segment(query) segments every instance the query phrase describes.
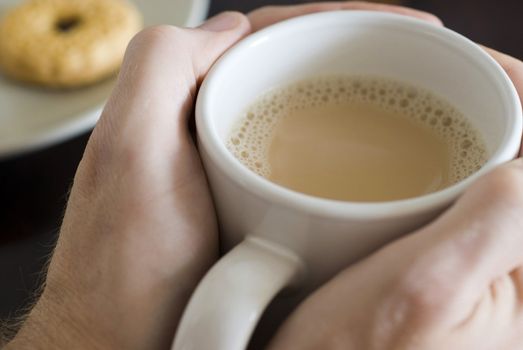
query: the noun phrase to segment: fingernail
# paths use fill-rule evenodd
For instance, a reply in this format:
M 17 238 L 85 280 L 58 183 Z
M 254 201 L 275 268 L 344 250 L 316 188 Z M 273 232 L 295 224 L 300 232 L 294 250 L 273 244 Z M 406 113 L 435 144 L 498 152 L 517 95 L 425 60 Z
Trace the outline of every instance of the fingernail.
M 200 28 L 205 30 L 217 32 L 229 30 L 235 28 L 239 22 L 239 18 L 237 13 L 233 12 L 223 12 L 209 19 L 200 26 Z

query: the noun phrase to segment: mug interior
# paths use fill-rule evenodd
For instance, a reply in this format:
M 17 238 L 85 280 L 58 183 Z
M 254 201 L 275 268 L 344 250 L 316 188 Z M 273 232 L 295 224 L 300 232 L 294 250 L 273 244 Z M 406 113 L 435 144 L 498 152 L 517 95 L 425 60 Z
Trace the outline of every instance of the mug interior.
M 479 47 L 464 37 L 449 30 L 418 20 L 399 15 L 362 11 L 337 11 L 310 15 L 282 22 L 252 35 L 235 46 L 216 63 L 203 84 L 198 98 L 197 111 L 198 132 L 205 146 L 232 171 L 239 171 L 245 176 L 256 176 L 240 164 L 226 149 L 225 145 L 232 129 L 248 106 L 262 94 L 272 89 L 314 76 L 343 74 L 354 75 L 370 75 L 399 80 L 429 90 L 451 103 L 466 116 L 484 138 L 489 155 L 488 163 L 474 177 L 500 163 L 512 159 L 516 154 L 521 134 L 521 106 L 512 83 L 498 64 Z M 459 183 L 441 191 L 447 193 L 439 196 L 448 200 L 459 192 L 465 184 Z

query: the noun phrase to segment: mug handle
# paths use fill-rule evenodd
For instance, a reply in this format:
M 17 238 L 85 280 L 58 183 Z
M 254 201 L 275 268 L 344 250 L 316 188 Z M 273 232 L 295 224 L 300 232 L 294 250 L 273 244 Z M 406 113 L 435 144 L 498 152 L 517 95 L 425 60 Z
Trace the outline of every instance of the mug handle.
M 274 296 L 285 287 L 297 282 L 304 270 L 302 261 L 296 254 L 278 245 L 259 238 L 246 238 L 245 240 L 220 259 L 208 272 L 197 287 L 190 300 L 184 312 L 176 333 L 172 350 L 244 350 L 247 346 L 252 333 L 262 313 Z

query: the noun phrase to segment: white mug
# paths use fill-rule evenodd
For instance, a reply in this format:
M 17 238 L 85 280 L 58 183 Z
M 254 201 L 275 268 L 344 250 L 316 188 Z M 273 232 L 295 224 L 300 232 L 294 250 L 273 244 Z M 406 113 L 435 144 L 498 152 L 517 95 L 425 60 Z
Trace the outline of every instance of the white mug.
M 199 92 L 196 109 L 197 132 L 200 152 L 213 194 L 220 225 L 221 241 L 226 250 L 232 249 L 214 265 L 197 287 L 185 311 L 178 329 L 173 348 L 177 350 L 190 349 L 238 350 L 246 347 L 254 328 L 269 302 L 285 287 L 294 285 L 295 290 L 308 292 L 319 286 L 344 268 L 390 241 L 426 223 L 447 207 L 476 179 L 494 167 L 515 157 L 519 149 L 522 130 L 522 115 L 520 102 L 515 88 L 501 67 L 477 45 L 455 32 L 415 19 L 394 14 L 360 11 L 339 11 L 309 15 L 285 21 L 251 35 L 226 52 L 210 71 Z M 404 81 L 431 91 L 449 101 L 466 115 L 485 140 L 489 156 L 487 163 L 478 171 L 463 181 L 437 192 L 410 199 L 373 203 L 344 202 L 318 198 L 295 192 L 270 182 L 252 172 L 238 161 L 225 147 L 229 133 L 244 111 L 256 98 L 269 89 L 311 76 L 336 73 L 380 76 Z

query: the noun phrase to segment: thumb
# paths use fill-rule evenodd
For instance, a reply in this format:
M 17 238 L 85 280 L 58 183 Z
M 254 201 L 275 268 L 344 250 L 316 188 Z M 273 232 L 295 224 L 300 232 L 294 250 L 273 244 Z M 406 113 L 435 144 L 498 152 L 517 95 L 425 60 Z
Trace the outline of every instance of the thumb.
M 145 29 L 134 37 L 128 47 L 116 86 L 93 133 L 91 147 L 102 144 L 105 152 L 109 149 L 148 149 L 148 153 L 154 153 L 154 148 L 160 148 L 163 153 L 178 140 L 187 138 L 187 119 L 191 112 L 199 83 L 217 58 L 227 49 L 250 31 L 250 25 L 245 16 L 234 12 L 225 12 L 212 18 L 198 28 L 192 29 L 169 26 L 158 26 Z
M 209 19 L 198 27 L 201 36 L 205 38 L 201 40 L 206 46 L 207 55 L 202 56 L 200 52 L 193 52 L 196 65 L 197 74 L 205 74 L 217 58 L 236 41 L 250 32 L 251 26 L 249 21 L 246 16 L 238 12 L 223 12 Z

